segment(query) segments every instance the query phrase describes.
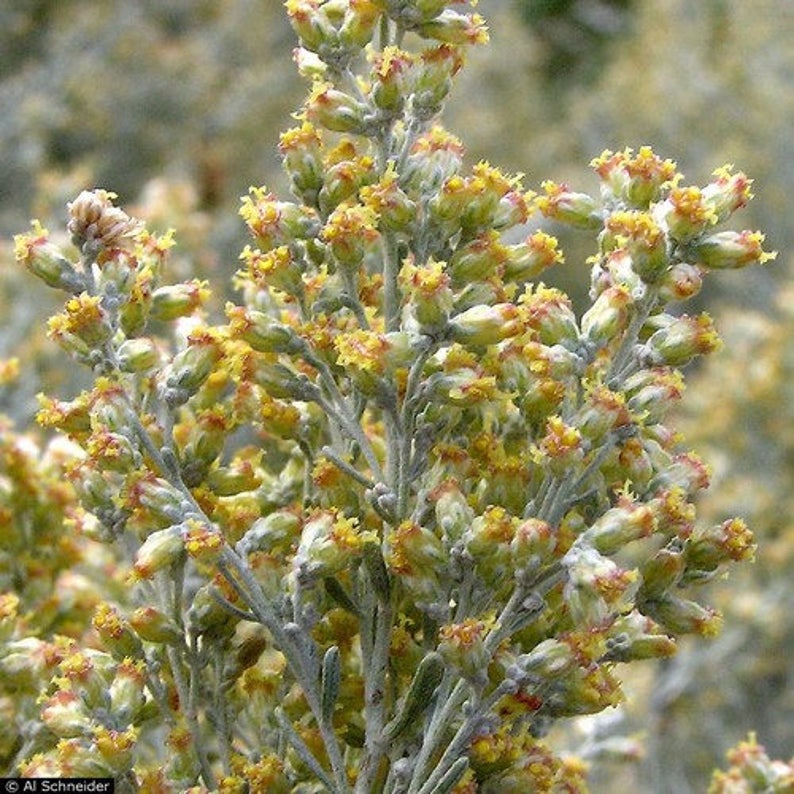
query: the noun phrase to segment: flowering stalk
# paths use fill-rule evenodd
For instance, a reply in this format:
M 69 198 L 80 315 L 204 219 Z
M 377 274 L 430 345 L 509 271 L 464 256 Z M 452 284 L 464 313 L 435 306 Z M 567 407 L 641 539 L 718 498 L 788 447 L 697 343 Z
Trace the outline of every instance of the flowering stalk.
M 129 732 L 94 763 L 147 785 L 158 776 L 170 790 L 272 791 L 436 792 L 583 786 L 581 769 L 558 758 L 539 738 L 552 720 L 603 711 L 622 699 L 617 664 L 672 654 L 681 633 L 714 634 L 720 617 L 694 599 L 693 588 L 753 553 L 752 535 L 738 519 L 709 532 L 694 525 L 694 498 L 708 483 L 708 468 L 692 454 L 679 449 L 666 414 L 680 393 L 679 367 L 719 346 L 708 318 L 673 315 L 667 304 L 692 295 L 707 272 L 769 260 L 758 233 L 715 230 L 749 199 L 749 180 L 722 168 L 707 188 L 682 188 L 676 166 L 646 148 L 604 153 L 591 164 L 603 184 L 599 199 L 547 181 L 540 198 L 485 161 L 464 169 L 462 144 L 437 121 L 468 47 L 488 41 L 482 17 L 442 0 L 286 0 L 286 11 L 301 42 L 295 60 L 312 85 L 296 127 L 284 133 L 279 147 L 295 199 L 283 202 L 262 186 L 243 198 L 241 214 L 252 236 L 235 279 L 241 295 L 220 325 L 209 321 L 210 289 L 202 283 L 163 284 L 171 234 L 157 237 L 126 215 L 106 191 L 87 191 L 68 207 L 76 258 L 57 248 L 41 225 L 16 240 L 17 259 L 50 286 L 69 293 L 63 312 L 49 321 L 50 337 L 96 374 L 96 385 L 69 404 L 43 397 L 39 421 L 68 435 L 78 449 L 65 467 L 82 506 L 85 531 L 111 547 L 131 587 L 97 605 L 98 677 L 58 675 L 42 718 L 60 742 L 20 760 L 19 769 L 75 771 L 71 758 L 96 759 L 111 712 L 114 730 Z M 590 307 L 578 318 L 567 296 L 536 281 L 545 269 L 563 261 L 555 239 L 543 231 L 508 246 L 503 233 L 523 226 L 534 213 L 596 233 Z M 134 664 L 140 685 L 115 712 L 94 693 Z M 169 764 L 160 773 L 145 759 L 158 756 L 154 722 L 168 727 Z M 14 638 L 0 657 L 0 675 L 14 677 Z M 29 672 L 46 686 L 46 667 Z

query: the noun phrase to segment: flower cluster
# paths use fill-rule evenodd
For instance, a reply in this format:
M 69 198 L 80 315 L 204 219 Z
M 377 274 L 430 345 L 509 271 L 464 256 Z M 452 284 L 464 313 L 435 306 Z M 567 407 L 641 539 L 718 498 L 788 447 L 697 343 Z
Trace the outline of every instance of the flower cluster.
M 710 318 L 671 312 L 668 304 L 694 296 L 708 272 L 767 261 L 760 233 L 717 228 L 751 197 L 746 176 L 723 168 L 706 188 L 684 187 L 675 165 L 646 148 L 603 153 L 592 165 L 602 184 L 599 198 L 545 181 L 540 197 L 487 162 L 464 168 L 462 145 L 437 119 L 468 47 L 488 40 L 482 18 L 443 0 L 287 0 L 286 11 L 301 42 L 295 60 L 312 85 L 297 126 L 282 135 L 280 150 L 295 200 L 281 200 L 265 187 L 252 188 L 240 211 L 252 237 L 234 281 L 241 295 L 220 324 L 209 317 L 207 283 L 164 281 L 172 235 L 155 235 L 114 205 L 106 190 L 83 192 L 68 208 L 74 254 L 59 249 L 40 225 L 16 240 L 17 261 L 69 297 L 48 326 L 51 338 L 96 376 L 93 387 L 69 401 L 42 397 L 39 421 L 69 437 L 76 448 L 63 469 L 82 506 L 64 530 L 107 544 L 122 587 L 105 592 L 77 644 L 58 645 L 35 667 L 47 735 L 23 750 L 16 765 L 24 774 L 105 772 L 152 791 L 397 791 L 584 790 L 582 765 L 556 757 L 540 740 L 553 720 L 601 711 L 621 701 L 619 664 L 673 654 L 679 634 L 714 635 L 721 618 L 692 592 L 731 563 L 753 557 L 753 536 L 738 518 L 707 528 L 695 523 L 694 499 L 710 482 L 707 465 L 680 445 L 667 416 L 683 389 L 679 367 L 720 347 Z M 540 230 L 509 244 L 535 213 L 595 233 L 590 306 L 579 317 L 566 295 L 536 279 L 563 259 L 555 238 Z M 12 614 L 0 658 L 0 686 L 10 689 L 26 625 Z
M 794 759 L 788 763 L 770 759 L 764 747 L 758 744 L 755 735 L 751 734 L 746 741 L 741 742 L 726 754 L 730 767 L 727 772 L 715 771 L 708 794 L 726 794 L 765 791 L 782 794 L 794 787 Z

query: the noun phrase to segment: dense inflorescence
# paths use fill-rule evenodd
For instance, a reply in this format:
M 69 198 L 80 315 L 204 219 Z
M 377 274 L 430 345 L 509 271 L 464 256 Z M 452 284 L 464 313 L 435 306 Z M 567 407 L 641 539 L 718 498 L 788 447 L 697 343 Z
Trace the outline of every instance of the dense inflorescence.
M 443 0 L 287 0 L 287 12 L 300 41 L 295 61 L 312 86 L 296 126 L 282 134 L 279 149 L 295 196 L 287 201 L 258 186 L 242 200 L 241 215 L 252 235 L 234 279 L 240 295 L 218 323 L 208 312 L 209 284 L 195 279 L 169 285 L 165 271 L 173 235 L 156 235 L 124 212 L 106 190 L 83 191 L 69 206 L 70 252 L 38 225 L 15 241 L 18 262 L 68 298 L 47 326 L 52 340 L 96 375 L 93 387 L 70 400 L 42 397 L 38 421 L 71 439 L 58 458 L 72 502 L 61 532 L 107 551 L 107 585 L 82 631 L 46 626 L 36 635 L 10 581 L 1 608 L 0 686 L 41 699 L 20 712 L 8 757 L 22 774 L 111 774 L 132 791 L 404 792 L 585 791 L 585 767 L 555 753 L 542 739 L 553 720 L 601 711 L 621 701 L 620 664 L 674 654 L 678 635 L 717 633 L 721 616 L 696 599 L 695 588 L 754 552 L 753 536 L 740 518 L 707 527 L 696 524 L 694 500 L 710 481 L 707 465 L 683 448 L 667 417 L 684 389 L 679 367 L 720 347 L 711 319 L 669 310 L 696 294 L 706 273 L 767 261 L 760 233 L 720 228 L 751 197 L 749 179 L 726 166 L 703 188 L 684 185 L 675 165 L 647 148 L 604 153 L 591 163 L 602 187 L 598 197 L 545 181 L 538 195 L 485 161 L 464 167 L 463 146 L 437 120 L 468 47 L 488 40 L 484 20 Z M 555 238 L 529 221 L 539 215 L 594 235 L 589 307 L 578 315 L 566 294 L 538 280 L 563 258 Z M 43 511 L 52 496 L 32 493 Z M 22 531 L 11 511 L 8 532 Z

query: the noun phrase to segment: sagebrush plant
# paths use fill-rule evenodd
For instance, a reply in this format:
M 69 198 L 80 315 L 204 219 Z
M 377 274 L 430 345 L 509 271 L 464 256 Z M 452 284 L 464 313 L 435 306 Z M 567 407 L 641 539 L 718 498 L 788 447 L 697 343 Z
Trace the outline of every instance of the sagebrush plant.
M 84 191 L 68 207 L 71 249 L 38 224 L 15 240 L 18 262 L 69 297 L 47 326 L 52 339 L 96 376 L 93 387 L 69 401 L 42 395 L 39 422 L 69 438 L 45 451 L 13 439 L 4 458 L 4 532 L 14 541 L 1 609 L 0 677 L 11 731 L 2 749 L 9 768 L 25 775 L 112 775 L 124 791 L 533 792 L 586 790 L 584 765 L 556 754 L 541 738 L 556 719 L 600 712 L 621 701 L 620 664 L 674 654 L 678 635 L 716 633 L 721 616 L 695 599 L 695 588 L 753 553 L 753 536 L 739 518 L 712 527 L 695 524 L 694 498 L 709 482 L 707 465 L 680 445 L 665 416 L 683 391 L 680 367 L 720 346 L 711 319 L 668 311 L 697 293 L 705 273 L 769 260 L 760 232 L 717 230 L 751 195 L 748 177 L 725 166 L 706 187 L 684 186 L 674 164 L 645 148 L 604 153 L 591 163 L 602 184 L 598 198 L 546 181 L 538 197 L 485 161 L 464 169 L 462 144 L 437 121 L 467 48 L 488 40 L 483 18 L 446 0 L 287 0 L 286 11 L 301 42 L 295 59 L 312 86 L 296 126 L 282 135 L 279 147 L 295 198 L 288 202 L 257 186 L 243 200 L 241 214 L 252 235 L 234 279 L 240 295 L 220 323 L 211 321 L 209 284 L 196 280 L 168 284 L 165 271 L 174 236 L 154 234 L 118 207 L 107 190 Z M 545 269 L 563 261 L 555 239 L 529 222 L 536 212 L 595 236 L 589 307 L 578 317 L 565 293 L 536 281 Z M 45 593 L 26 592 L 34 577 Z

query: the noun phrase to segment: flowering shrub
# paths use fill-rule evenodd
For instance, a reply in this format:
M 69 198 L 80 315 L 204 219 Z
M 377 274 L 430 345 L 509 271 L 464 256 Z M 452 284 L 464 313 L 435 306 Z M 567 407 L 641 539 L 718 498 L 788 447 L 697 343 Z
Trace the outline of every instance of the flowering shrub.
M 173 236 L 155 234 L 114 204 L 106 190 L 83 191 L 69 206 L 70 249 L 38 224 L 15 240 L 17 261 L 67 298 L 62 311 L 48 320 L 49 335 L 73 360 L 94 372 L 94 386 L 70 400 L 42 396 L 38 420 L 71 442 L 25 453 L 13 438 L 3 459 L 9 573 L 1 607 L 0 681 L 12 730 L 3 749 L 9 768 L 28 774 L 113 775 L 125 791 L 305 792 L 585 791 L 585 768 L 556 754 L 542 738 L 554 720 L 601 711 L 621 701 L 620 664 L 674 654 L 678 635 L 717 633 L 721 616 L 696 599 L 696 588 L 753 553 L 753 537 L 740 518 L 705 527 L 695 523 L 694 499 L 709 483 L 708 468 L 694 453 L 682 450 L 666 415 L 683 391 L 679 368 L 720 346 L 711 319 L 668 311 L 698 292 L 704 274 L 770 260 L 761 233 L 718 228 L 751 198 L 749 179 L 725 166 L 706 187 L 684 186 L 674 164 L 648 149 L 605 152 L 591 163 L 602 185 L 598 198 L 546 181 L 539 196 L 485 161 L 464 169 L 462 144 L 437 121 L 467 48 L 488 40 L 483 18 L 443 0 L 287 0 L 287 13 L 300 40 L 297 67 L 313 84 L 296 126 L 282 135 L 279 148 L 296 200 L 281 200 L 264 187 L 252 188 L 240 211 L 252 235 L 234 279 L 241 296 L 219 324 L 209 316 L 210 285 L 197 279 L 168 283 L 166 269 Z M 578 317 L 567 295 L 537 280 L 563 257 L 552 235 L 524 228 L 535 213 L 595 235 L 589 307 Z

